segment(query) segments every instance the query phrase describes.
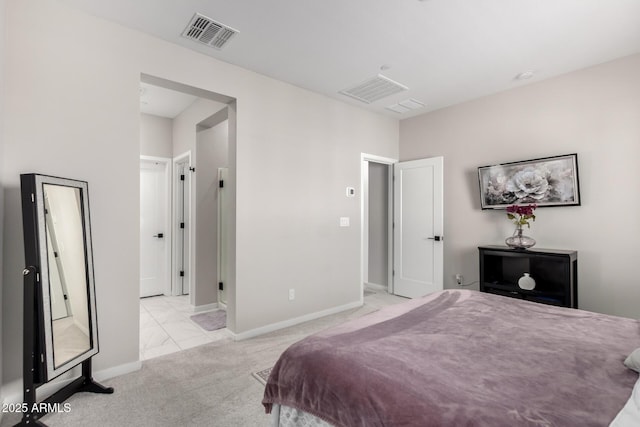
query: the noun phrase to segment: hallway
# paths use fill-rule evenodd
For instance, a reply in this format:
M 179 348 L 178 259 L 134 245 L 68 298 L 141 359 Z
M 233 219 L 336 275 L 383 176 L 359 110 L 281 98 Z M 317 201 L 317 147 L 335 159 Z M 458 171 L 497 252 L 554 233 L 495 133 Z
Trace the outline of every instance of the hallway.
M 157 296 L 140 299 L 140 359 L 145 360 L 172 353 L 212 342 L 232 339 L 225 328 L 213 331 L 206 331 L 189 318 L 194 314 L 190 305 L 188 295 L 181 296 Z

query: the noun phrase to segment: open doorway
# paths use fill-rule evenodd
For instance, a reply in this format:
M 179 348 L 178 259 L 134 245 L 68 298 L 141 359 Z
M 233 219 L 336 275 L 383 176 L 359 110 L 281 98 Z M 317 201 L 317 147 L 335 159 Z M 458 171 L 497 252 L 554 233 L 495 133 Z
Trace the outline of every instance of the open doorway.
M 164 264 L 168 269 L 168 284 L 160 293 L 153 291 L 142 293 L 143 281 L 141 276 L 141 296 L 149 296 L 140 300 L 140 358 L 143 360 L 231 337 L 226 331 L 225 311 L 220 310 L 219 297 L 219 270 L 234 271 L 232 257 L 220 256 L 222 246 L 226 252 L 235 242 L 235 230 L 229 226 L 228 218 L 233 218 L 233 205 L 228 202 L 222 221 L 219 217 L 219 169 L 234 170 L 234 164 L 228 161 L 230 149 L 235 150 L 235 130 L 230 131 L 235 125 L 235 120 L 229 120 L 229 111 L 235 112 L 235 102 L 232 98 L 157 78 L 143 75 L 141 79 L 141 143 L 141 156 L 157 159 L 161 157 L 168 161 L 170 203 L 166 209 L 169 220 L 166 229 L 152 234 L 157 244 L 161 238 L 171 254 Z M 141 162 L 141 215 L 143 201 L 153 198 L 144 182 L 150 181 L 143 171 Z M 226 182 L 227 199 L 235 200 L 233 182 Z M 142 262 L 149 255 L 147 246 L 141 242 L 141 274 L 143 269 Z M 235 313 L 234 299 L 226 298 L 224 307 Z M 219 238 L 219 226 L 225 226 L 224 240 Z M 233 280 L 225 280 L 225 290 L 233 285 Z M 141 216 L 141 235 L 146 230 Z
M 392 219 L 393 215 L 393 175 L 392 166 L 398 160 L 372 155 L 362 154 L 361 158 L 362 218 L 362 275 L 363 293 L 369 290 L 393 293 L 393 239 Z
M 418 297 L 443 289 L 443 231 L 444 227 L 443 204 L 443 157 L 438 157 L 399 162 L 395 160 L 366 154 L 361 154 L 362 197 L 362 267 L 361 272 L 363 291 L 367 287 L 386 289 L 388 293 L 409 298 Z M 383 280 L 386 267 L 387 285 L 375 282 Z

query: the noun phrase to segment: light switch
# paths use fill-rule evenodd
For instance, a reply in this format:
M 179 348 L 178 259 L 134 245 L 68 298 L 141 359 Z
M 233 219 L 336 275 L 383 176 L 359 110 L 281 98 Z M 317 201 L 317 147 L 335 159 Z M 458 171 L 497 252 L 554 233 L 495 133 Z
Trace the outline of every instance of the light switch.
M 346 190 L 346 196 L 350 198 L 353 197 L 355 197 L 355 188 L 353 187 L 347 187 Z
M 340 227 L 349 227 L 350 225 L 350 218 L 348 217 L 340 217 Z

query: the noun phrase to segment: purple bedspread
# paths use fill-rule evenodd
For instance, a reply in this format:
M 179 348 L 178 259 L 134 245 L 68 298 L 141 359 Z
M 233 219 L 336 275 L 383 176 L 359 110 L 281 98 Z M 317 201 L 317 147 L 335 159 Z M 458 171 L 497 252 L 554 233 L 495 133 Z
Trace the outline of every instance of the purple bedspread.
M 287 349 L 275 365 L 266 386 L 263 403 L 268 413 L 274 403 L 301 409 L 337 426 L 422 426 L 509 426 L 607 426 L 624 405 L 639 375 L 623 366 L 624 358 L 640 345 L 640 321 L 578 310 L 561 308 L 477 292 L 450 290 L 390 307 L 306 338 Z

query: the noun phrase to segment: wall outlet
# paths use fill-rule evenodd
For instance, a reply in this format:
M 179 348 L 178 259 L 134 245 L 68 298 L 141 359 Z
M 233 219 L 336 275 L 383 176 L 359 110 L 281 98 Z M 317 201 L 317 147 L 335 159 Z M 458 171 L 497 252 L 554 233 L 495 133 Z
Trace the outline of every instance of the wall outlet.
M 295 299 L 295 289 L 291 288 L 290 290 L 289 288 L 289 299 L 290 301 Z
M 459 286 L 460 285 L 463 283 L 463 278 L 462 274 L 456 274 L 455 277 L 456 282 Z

